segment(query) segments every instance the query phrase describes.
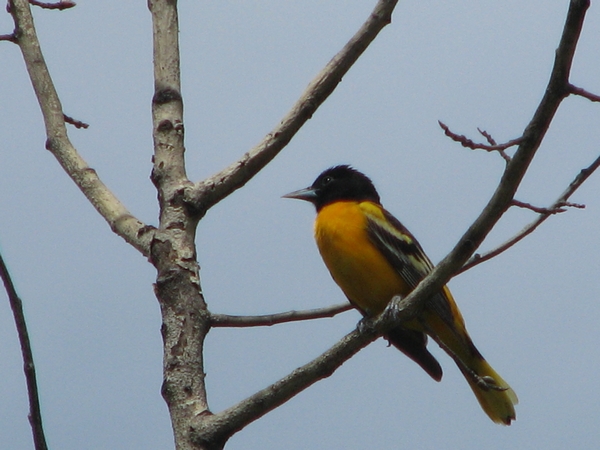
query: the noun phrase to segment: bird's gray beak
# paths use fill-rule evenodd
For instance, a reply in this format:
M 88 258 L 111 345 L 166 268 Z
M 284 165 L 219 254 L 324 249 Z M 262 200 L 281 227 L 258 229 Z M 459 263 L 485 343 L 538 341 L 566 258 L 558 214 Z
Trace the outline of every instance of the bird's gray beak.
M 286 198 L 299 199 L 307 201 L 313 203 L 317 198 L 317 194 L 315 189 L 311 187 L 306 188 L 291 192 L 282 196 L 282 198 Z

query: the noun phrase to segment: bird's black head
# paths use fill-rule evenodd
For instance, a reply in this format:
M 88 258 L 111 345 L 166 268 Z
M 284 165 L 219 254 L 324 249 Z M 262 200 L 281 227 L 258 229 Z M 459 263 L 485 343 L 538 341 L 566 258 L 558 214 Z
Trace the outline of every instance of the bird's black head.
M 310 187 L 293 192 L 286 195 L 283 197 L 301 199 L 313 203 L 318 211 L 323 207 L 333 202 L 346 200 L 355 201 L 371 201 L 376 203 L 380 203 L 380 198 L 372 182 L 367 176 L 347 165 L 339 165 L 328 169 L 321 173 Z

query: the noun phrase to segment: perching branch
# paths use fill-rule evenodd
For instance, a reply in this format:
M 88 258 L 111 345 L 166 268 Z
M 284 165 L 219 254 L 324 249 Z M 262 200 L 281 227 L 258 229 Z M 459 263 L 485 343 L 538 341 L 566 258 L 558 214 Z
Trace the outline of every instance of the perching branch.
M 543 208 L 538 211 L 539 215 L 536 220 L 530 223 L 514 236 L 499 246 L 481 255 L 477 254 L 472 257 L 460 270 L 457 274 L 461 273 L 498 255 L 505 251 L 517 243 L 537 229 L 547 218 L 556 213 L 564 211 L 564 207 L 570 207 L 583 208 L 584 205 L 570 203 L 568 200 L 571 196 L 594 172 L 600 165 L 600 157 L 598 157 L 591 165 L 581 171 L 569 185 L 567 188 L 549 208 Z
M 367 345 L 379 337 L 381 332 L 375 326 L 361 331 L 356 330 L 350 333 L 321 355 L 310 362 L 298 368 L 285 377 L 237 404 L 216 414 L 199 417 L 191 427 L 192 440 L 209 448 L 222 448 L 229 437 L 246 426 L 287 401 L 316 382 L 329 376 L 346 361 Z
M 528 167 L 541 143 L 560 104 L 571 92 L 569 77 L 573 57 L 583 24 L 586 12 L 590 4 L 589 0 L 571 0 L 570 6 L 548 85 L 543 98 L 530 122 L 519 139 L 519 146 L 515 154 L 506 168 L 500 183 L 488 204 L 448 256 L 441 261 L 431 274 L 410 294 L 415 295 L 431 286 L 439 289 L 454 275 L 467 269 L 462 267 L 488 234 L 513 201 L 515 193 Z
M 56 91 L 40 48 L 28 0 L 9 0 L 9 9 L 15 23 L 15 39 L 21 50 L 44 119 L 47 139 L 46 147 L 55 157 L 67 173 L 109 225 L 114 232 L 122 237 L 145 256 L 149 256 L 149 245 L 155 229 L 146 225 L 133 216 L 100 179 L 94 169 L 90 168 L 70 142 L 65 125 L 65 118 L 60 100 Z
M 328 307 L 298 311 L 294 310 L 282 313 L 254 316 L 237 316 L 221 314 L 211 314 L 211 327 L 245 327 L 268 326 L 284 323 L 298 321 L 310 320 L 322 318 L 329 318 L 353 308 L 348 302 L 340 304 L 334 305 Z
M 0 253 L 0 275 L 5 287 L 13 314 L 19 339 L 23 360 L 30 410 L 28 418 L 31 425 L 35 448 L 37 450 L 46 450 L 47 448 L 43 427 L 34 362 L 22 302 L 17 293 L 6 265 Z
M 533 117 L 519 140 L 519 146 L 510 162 L 506 167 L 500 183 L 486 207 L 453 249 L 417 287 L 403 299 L 395 298 L 376 322 L 385 328 L 391 314 L 394 324 L 413 314 L 425 300 L 441 289 L 456 272 L 461 268 L 482 242 L 510 205 L 515 193 L 545 134 L 561 102 L 569 93 L 569 74 L 576 46 L 589 4 L 588 0 L 572 0 L 559 46 L 556 52 L 555 62 L 546 91 Z M 351 333 L 319 358 L 295 371 L 287 377 L 232 407 L 214 415 L 199 417 L 192 430 L 194 441 L 205 444 L 209 448 L 220 448 L 232 434 L 287 400 L 319 379 L 331 373 L 351 356 L 378 336 L 379 331 L 373 334 L 370 328 L 366 326 L 366 331 Z
M 545 93 L 535 113 L 519 140 L 519 146 L 510 162 L 506 167 L 499 185 L 485 208 L 452 250 L 418 286 L 405 300 L 419 299 L 423 292 L 432 295 L 444 285 L 453 275 L 457 273 L 472 255 L 511 204 L 517 189 L 540 145 L 560 104 L 570 93 L 569 75 L 576 47 L 582 28 L 586 12 L 590 4 L 589 0 L 571 0 L 566 20 L 550 77 Z
M 321 379 L 330 375 L 344 362 L 379 336 L 386 328 L 412 316 L 422 303 L 444 285 L 470 257 L 504 213 L 514 202 L 514 195 L 562 100 L 569 94 L 581 95 L 592 100 L 594 96 L 570 85 L 568 78 L 572 59 L 589 1 L 572 0 L 546 94 L 522 137 L 503 145 L 519 145 L 512 159 L 505 154 L 487 133 L 481 132 L 489 144 L 486 149 L 498 151 L 508 163 L 501 182 L 487 206 L 452 251 L 408 297 L 392 301 L 386 312 L 359 331 L 352 332 L 318 358 L 296 370 L 286 377 L 230 408 L 216 414 L 209 413 L 206 401 L 202 360 L 202 343 L 211 321 L 201 295 L 193 237 L 197 220 L 212 206 L 242 186 L 264 167 L 281 150 L 331 93 L 351 66 L 391 18 L 396 1 L 379 1 L 372 15 L 353 38 L 308 87 L 300 99 L 278 126 L 239 160 L 213 177 L 193 185 L 186 179 L 183 155 L 183 132 L 182 107 L 179 79 L 178 31 L 176 0 L 149 0 L 149 6 L 153 15 L 155 46 L 155 94 L 153 98 L 153 124 L 155 151 L 155 162 L 152 179 L 158 189 L 161 209 L 160 231 L 146 226 L 131 215 L 80 157 L 67 138 L 64 114 L 39 48 L 27 0 L 9 0 L 17 31 L 6 38 L 20 45 L 46 123 L 47 147 L 114 230 L 151 259 L 158 271 L 156 290 L 163 315 L 163 338 L 165 343 L 163 395 L 169 405 L 178 448 L 190 448 L 189 437 L 204 448 L 221 448 L 231 435 Z M 221 323 L 300 320 L 298 316 L 309 312 L 291 312 L 256 318 L 232 318 L 228 316 L 212 316 L 212 326 Z M 445 131 L 461 142 L 473 142 L 451 132 L 446 127 Z
M 310 362 L 295 370 L 287 376 L 235 405 L 217 414 L 198 418 L 192 429 L 193 440 L 203 444 L 208 444 L 207 448 L 221 448 L 230 436 L 318 381 L 332 375 L 342 364 L 399 322 L 411 320 L 418 314 L 418 307 L 419 301 L 412 301 L 407 298 L 395 297 L 379 317 L 363 319 L 355 331 L 348 334 L 328 350 Z
M 211 207 L 230 194 L 244 185 L 280 152 L 286 146 L 296 133 L 329 96 L 341 81 L 343 77 L 384 27 L 390 23 L 392 13 L 398 0 L 379 0 L 377 4 L 367 20 L 358 31 L 344 47 L 311 82 L 298 100 L 288 113 L 274 129 L 264 137 L 261 142 L 228 167 L 211 177 L 195 184 L 193 188 L 186 191 L 186 202 L 197 211 L 200 217 Z

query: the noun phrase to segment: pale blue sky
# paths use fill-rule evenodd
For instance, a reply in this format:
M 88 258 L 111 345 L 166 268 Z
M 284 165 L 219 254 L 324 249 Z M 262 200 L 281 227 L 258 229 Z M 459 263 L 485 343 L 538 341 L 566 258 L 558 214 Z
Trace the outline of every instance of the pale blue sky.
M 260 314 L 324 306 L 345 300 L 322 263 L 312 239 L 313 210 L 309 205 L 279 197 L 311 183 L 321 170 L 336 163 L 350 163 L 373 178 L 385 206 L 412 230 L 435 263 L 449 251 L 491 195 L 505 163 L 498 155 L 467 150 L 445 138 L 436 121 L 442 120 L 455 131 L 477 138 L 477 126 L 487 130 L 500 142 L 521 134 L 543 94 L 568 7 L 567 0 L 430 2 L 400 1 L 392 20 L 327 101 L 275 161 L 245 187 L 212 209 L 200 224 L 197 238 L 203 289 L 212 312 Z M 430 345 L 444 368 L 444 380 L 436 384 L 418 366 L 379 339 L 332 375 L 231 438 L 228 449 L 534 449 L 594 448 L 600 439 L 600 358 L 597 343 L 600 339 L 600 175 L 595 175 L 571 200 L 588 205 L 550 219 L 534 234 L 507 253 L 452 280 L 450 285 L 477 347 L 520 396 L 516 422 L 510 427 L 496 426 L 485 416 L 453 362 L 434 344 Z M 111 231 L 45 149 L 42 119 L 16 45 L 0 42 L 0 246 L 25 305 L 37 367 L 47 438 L 52 449 L 164 449 L 173 447 L 168 413 L 160 394 L 162 363 L 159 308 L 152 291 L 154 268 Z M 180 2 L 182 69 L 188 173 L 193 180 L 213 174 L 251 148 L 277 123 L 313 77 L 365 20 L 375 1 Z M 79 152 L 134 214 L 147 223 L 157 224 L 156 193 L 149 179 L 152 149 L 150 103 L 153 89 L 150 16 L 145 2 L 81 1 L 73 11 L 35 11 L 42 47 L 67 114 L 91 124 L 89 130 L 69 130 Z M 211 331 L 205 346 L 210 407 L 217 412 L 281 377 L 319 354 L 354 327 L 360 315 L 348 312 L 336 318 L 267 328 Z M 548 206 L 600 151 L 600 107 L 578 97 L 565 100 L 517 196 L 520 200 Z M 0 449 L 32 449 L 20 352 L 7 300 L 0 294 Z M 592 4 L 574 61 L 572 83 L 600 94 L 600 9 Z M 483 251 L 503 241 L 535 217 L 531 212 L 511 210 L 484 244 Z M 12 31 L 10 16 L 0 13 L 0 34 Z

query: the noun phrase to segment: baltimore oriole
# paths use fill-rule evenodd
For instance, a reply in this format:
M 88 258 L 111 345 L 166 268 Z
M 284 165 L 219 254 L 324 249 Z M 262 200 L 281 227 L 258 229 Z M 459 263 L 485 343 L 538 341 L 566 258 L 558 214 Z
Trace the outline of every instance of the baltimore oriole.
M 433 265 L 411 233 L 381 205 L 379 195 L 369 177 L 346 165 L 339 165 L 322 172 L 310 187 L 283 196 L 309 201 L 316 207 L 317 213 L 314 229 L 316 241 L 321 255 L 333 278 L 354 307 L 367 317 L 373 317 L 381 313 L 395 295 L 406 296 L 433 269 Z M 444 287 L 441 292 L 427 300 L 419 316 L 387 332 L 384 337 L 392 344 L 416 362 L 436 381 L 442 380 L 442 368 L 426 347 L 428 335 L 438 343 L 456 362 L 483 409 L 494 422 L 508 425 L 516 418 L 514 406 L 518 401 L 516 394 L 486 361 L 474 345 L 466 330 L 464 320 L 448 288 Z

